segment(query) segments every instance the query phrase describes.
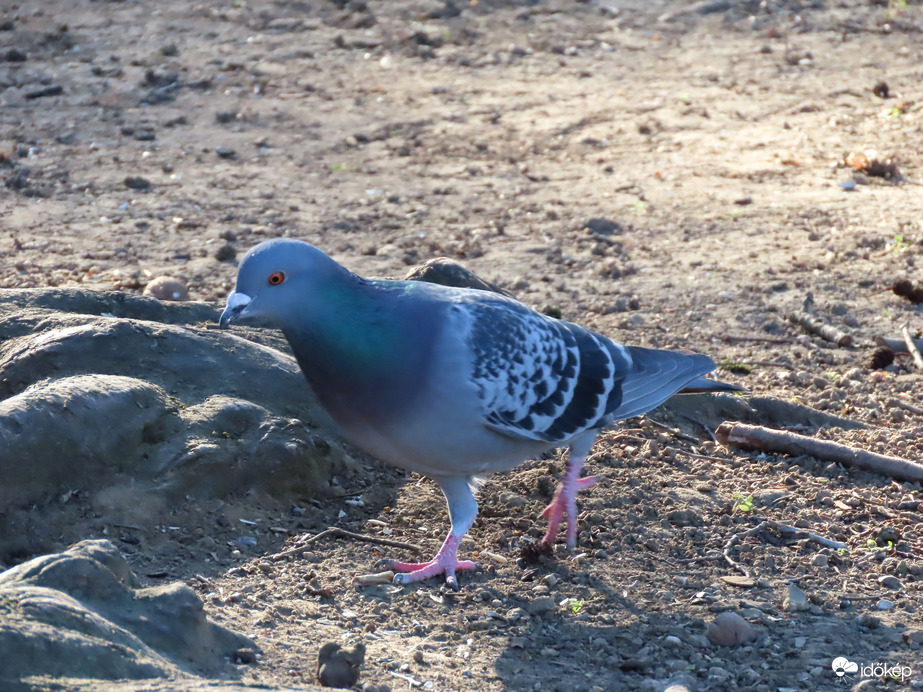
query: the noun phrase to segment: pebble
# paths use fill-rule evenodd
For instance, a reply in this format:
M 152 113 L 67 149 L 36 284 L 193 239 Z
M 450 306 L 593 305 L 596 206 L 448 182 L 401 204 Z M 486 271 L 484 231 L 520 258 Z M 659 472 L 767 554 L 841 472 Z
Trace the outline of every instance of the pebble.
M 159 276 L 149 282 L 145 287 L 143 292 L 143 296 L 155 298 L 162 301 L 189 301 L 189 294 L 186 284 L 181 280 L 174 277 L 166 276 Z
M 823 554 L 819 554 L 814 557 L 812 561 L 812 565 L 820 567 L 826 567 L 829 562 L 829 558 Z
M 783 601 L 783 609 L 788 612 L 798 612 L 807 610 L 809 606 L 807 596 L 798 586 L 793 583 L 789 583 Z
M 706 631 L 706 636 L 711 643 L 717 646 L 735 646 L 746 643 L 754 639 L 756 634 L 752 626 L 742 617 L 734 612 L 727 611 L 717 615 Z
M 220 158 L 230 159 L 236 157 L 236 151 L 231 148 L 223 146 L 219 146 L 214 149 L 216 153 Z
M 887 588 L 895 590 L 898 590 L 902 588 L 902 585 L 899 579 L 891 575 L 883 575 L 878 577 L 878 583 Z
M 224 243 L 215 253 L 215 258 L 219 261 L 233 261 L 236 257 L 236 248 L 230 243 Z
M 151 188 L 151 182 L 144 178 L 139 176 L 129 176 L 124 179 L 125 186 L 131 189 L 138 190 L 147 190 Z
M 845 191 L 851 191 L 855 190 L 857 186 L 857 182 L 853 179 L 849 179 L 839 183 L 840 187 Z
M 891 601 L 886 599 L 882 599 L 878 601 L 878 602 L 876 607 L 880 610 L 885 611 L 890 610 L 894 607 L 894 603 Z
M 532 615 L 540 615 L 555 610 L 555 600 L 550 596 L 540 596 L 540 597 L 533 599 L 527 606 L 528 613 Z
M 514 622 L 525 619 L 529 619 L 529 613 L 525 609 L 516 607 L 510 610 L 507 614 L 507 619 L 512 622 Z
M 322 646 L 318 654 L 317 677 L 323 686 L 336 687 L 351 687 L 358 682 L 360 668 L 365 659 L 365 645 L 360 642 L 351 650 L 343 649 L 338 643 L 328 642 Z
M 246 665 L 255 663 L 257 660 L 257 654 L 255 650 L 250 648 L 242 648 L 235 651 L 232 656 L 234 663 Z

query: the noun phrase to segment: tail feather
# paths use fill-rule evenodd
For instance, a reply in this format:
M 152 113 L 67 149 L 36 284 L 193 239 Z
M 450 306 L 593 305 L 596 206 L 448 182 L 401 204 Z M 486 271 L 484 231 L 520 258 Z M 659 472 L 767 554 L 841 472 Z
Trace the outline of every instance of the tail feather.
M 686 385 L 679 393 L 721 392 L 748 391 L 747 388 L 737 385 L 706 377 L 699 377 Z

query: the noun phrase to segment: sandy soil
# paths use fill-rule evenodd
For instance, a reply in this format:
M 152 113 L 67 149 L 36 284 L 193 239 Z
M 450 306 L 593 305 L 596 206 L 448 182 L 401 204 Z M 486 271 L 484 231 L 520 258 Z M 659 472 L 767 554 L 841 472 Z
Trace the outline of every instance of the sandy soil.
M 889 291 L 895 280 L 921 276 L 923 109 L 923 6 L 863 1 L 602 2 L 215 0 L 211 2 L 39 0 L 0 7 L 0 287 L 83 286 L 140 292 L 150 279 L 166 274 L 184 279 L 194 300 L 221 300 L 233 285 L 236 258 L 262 239 L 289 234 L 313 242 L 359 273 L 393 276 L 434 255 L 453 257 L 526 301 L 631 344 L 700 350 L 731 369 L 722 375 L 753 390 L 868 423 L 867 430 L 820 435 L 893 455 L 921 458 L 921 374 L 905 356 L 883 371 L 870 371 L 872 338 L 923 327 L 922 310 Z M 187 502 L 149 526 L 117 526 L 74 494 L 35 511 L 69 519 L 49 546 L 91 537 L 114 538 L 148 584 L 183 578 L 202 591 L 212 617 L 256 638 L 264 652 L 257 664 L 240 667 L 241 680 L 293 686 L 312 681 L 321 644 L 364 640 L 369 650 L 360 683 L 407 690 L 411 678 L 434 690 L 649 690 L 679 678 L 696 689 L 901 689 L 923 686 L 923 540 L 920 486 L 818 460 L 749 453 L 716 445 L 698 416 L 668 419 L 654 415 L 606 435 L 588 466 L 604 480 L 585 496 L 578 554 L 535 566 L 518 562 L 519 547 L 544 529 L 535 518 L 548 500 L 560 459 L 539 460 L 488 482 L 481 495 L 482 512 L 462 551 L 477 554 L 485 570 L 464 577 L 460 593 L 446 593 L 436 581 L 405 588 L 351 586 L 355 573 L 373 572 L 380 546 L 344 540 L 320 541 L 300 560 L 270 560 L 291 538 L 332 526 L 437 548 L 448 525 L 443 501 L 432 482 L 398 473 L 361 456 L 317 499 L 240 495 L 221 503 Z M 857 347 L 837 348 L 787 322 L 811 293 L 817 313 L 854 336 Z M 741 647 L 717 647 L 705 636 L 707 625 L 724 610 L 743 614 L 756 637 Z M 830 662 L 836 657 L 912 668 L 903 681 L 834 675 Z M 779 521 L 847 545 L 839 550 L 767 530 L 739 536 L 764 520 Z M 862 156 L 896 164 L 890 179 L 844 166 Z M 808 596 L 803 606 L 782 604 L 792 582 Z M 729 554 L 749 577 L 721 557 L 730 540 Z M 7 566 L 31 556 L 6 555 Z

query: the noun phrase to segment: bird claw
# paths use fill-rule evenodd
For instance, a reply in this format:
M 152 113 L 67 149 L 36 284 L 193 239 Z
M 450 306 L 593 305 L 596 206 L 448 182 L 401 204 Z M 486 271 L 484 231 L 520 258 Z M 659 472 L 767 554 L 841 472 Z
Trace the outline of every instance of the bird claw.
M 386 568 L 401 573 L 394 575 L 393 584 L 401 586 L 421 581 L 431 577 L 444 574 L 447 586 L 455 590 L 459 589 L 457 578 L 454 572 L 464 570 L 471 570 L 477 568 L 477 563 L 468 560 L 458 561 L 454 558 L 448 559 L 438 557 L 426 563 L 405 563 L 393 560 L 384 560 Z

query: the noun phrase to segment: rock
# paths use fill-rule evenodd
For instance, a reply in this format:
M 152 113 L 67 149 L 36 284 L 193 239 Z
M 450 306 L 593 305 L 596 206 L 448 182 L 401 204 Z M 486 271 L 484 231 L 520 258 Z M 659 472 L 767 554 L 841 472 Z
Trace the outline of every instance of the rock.
M 736 613 L 728 611 L 717 615 L 712 624 L 706 629 L 706 636 L 713 645 L 720 646 L 737 646 L 753 640 L 756 634 L 753 628 L 746 620 Z
M 238 664 L 247 665 L 252 664 L 257 662 L 257 651 L 251 648 L 244 647 L 246 648 L 241 648 L 234 652 L 232 656 L 232 661 Z
M 129 176 L 124 179 L 125 186 L 131 189 L 138 190 L 147 190 L 151 188 L 151 182 L 145 178 L 138 176 Z
M 360 669 L 365 657 L 365 645 L 360 642 L 351 650 L 343 649 L 337 642 L 328 642 L 322 646 L 318 654 L 317 677 L 321 684 L 326 687 L 348 688 L 353 686 L 358 682 Z
M 120 552 L 107 540 L 92 540 L 79 543 L 61 553 L 42 556 L 0 573 L 0 602 L 8 606 L 0 609 L 0 648 L 4 658 L 0 676 L 0 689 L 13 689 L 4 683 L 22 677 L 40 676 L 105 680 L 186 677 L 195 671 L 228 677 L 234 674 L 225 659 L 240 648 L 258 649 L 251 640 L 208 621 L 196 592 L 184 584 L 176 583 L 141 589 Z
M 481 278 L 476 274 L 457 262 L 446 258 L 435 258 L 412 268 L 403 276 L 404 280 L 415 280 L 462 288 L 470 288 L 490 291 L 506 295 L 510 295 L 494 284 Z
M 198 322 L 217 318 L 216 308 L 192 303 L 171 304 L 134 296 L 57 290 L 5 291 L 0 296 L 0 492 L 0 505 L 6 512 L 4 521 L 21 522 L 22 531 L 0 531 L 0 563 L 10 554 L 28 555 L 48 549 L 34 535 L 55 533 L 55 526 L 32 532 L 31 505 L 80 487 L 110 522 L 160 522 L 163 504 L 182 497 L 219 498 L 243 488 L 271 493 L 280 500 L 316 494 L 334 463 L 343 463 L 346 454 L 330 432 L 333 426 L 314 398 L 293 358 L 285 352 L 243 339 L 239 334 L 250 334 L 281 349 L 288 348 L 277 334 L 236 328 L 234 332 L 155 323 L 149 319 Z M 101 317 L 100 313 L 139 315 L 145 320 Z M 85 314 L 53 311 L 55 305 Z
M 155 298 L 162 301 L 189 301 L 189 294 L 186 285 L 182 280 L 173 277 L 165 276 L 161 276 L 154 279 L 147 284 L 143 292 L 144 296 Z
M 606 236 L 623 233 L 623 229 L 619 223 L 603 218 L 595 218 L 589 220 L 586 224 L 586 228 L 593 233 Z
M 894 603 L 891 601 L 886 599 L 882 599 L 877 602 L 876 607 L 880 610 L 885 611 L 890 610 L 894 607 Z
M 227 159 L 231 159 L 236 157 L 236 151 L 231 148 L 223 146 L 219 146 L 214 149 L 216 153 L 220 158 Z
M 552 596 L 541 596 L 532 600 L 527 606 L 527 610 L 530 615 L 541 615 L 555 610 L 555 602 Z
M 806 595 L 798 586 L 793 583 L 789 583 L 787 587 L 786 593 L 783 599 L 783 609 L 788 612 L 798 612 L 807 610 L 809 606 L 808 600 Z
M 905 642 L 910 645 L 923 646 L 923 630 L 911 630 L 903 633 L 902 637 Z
M 215 258 L 219 261 L 234 261 L 236 258 L 236 249 L 232 243 L 224 243 L 215 253 Z
M 902 588 L 902 585 L 899 579 L 891 575 L 880 575 L 877 580 L 879 584 L 893 590 L 898 590 Z

